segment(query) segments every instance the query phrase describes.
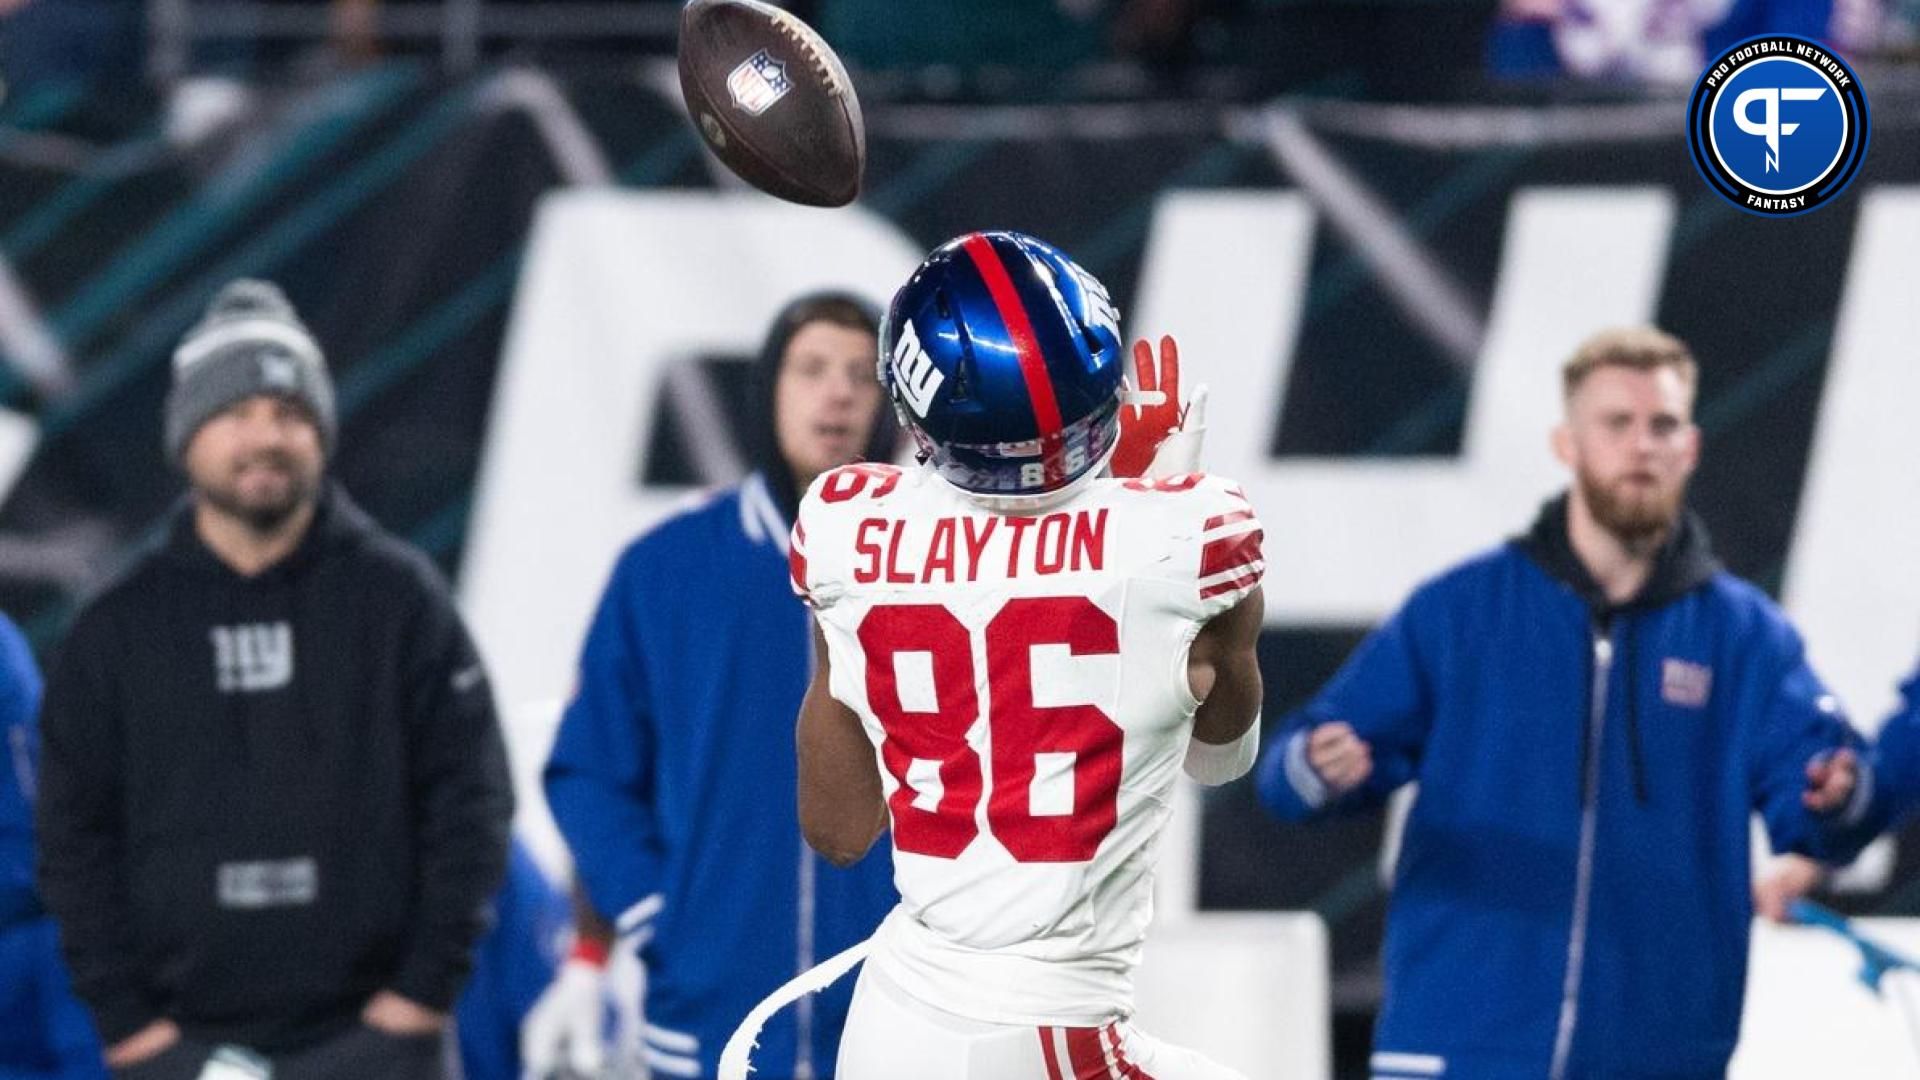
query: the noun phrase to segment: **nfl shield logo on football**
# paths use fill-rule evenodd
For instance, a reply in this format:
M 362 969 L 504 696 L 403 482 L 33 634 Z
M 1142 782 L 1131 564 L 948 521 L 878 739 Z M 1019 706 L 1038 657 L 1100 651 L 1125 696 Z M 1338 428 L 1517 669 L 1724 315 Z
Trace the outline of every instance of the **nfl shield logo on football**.
M 750 115 L 760 115 L 786 95 L 794 86 L 786 71 L 785 63 L 772 57 L 767 50 L 762 49 L 734 68 L 727 78 L 727 85 L 734 104 Z

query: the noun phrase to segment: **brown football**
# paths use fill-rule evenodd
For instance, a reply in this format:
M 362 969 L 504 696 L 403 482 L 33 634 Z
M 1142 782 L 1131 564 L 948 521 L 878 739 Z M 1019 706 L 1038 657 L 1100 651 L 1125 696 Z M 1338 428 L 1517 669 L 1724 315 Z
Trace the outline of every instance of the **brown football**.
M 865 161 L 864 125 L 855 91 L 838 57 L 815 31 L 793 15 L 759 0 L 691 0 L 682 12 L 678 46 L 678 72 L 690 117 L 706 144 L 741 179 L 770 194 L 804 205 L 833 207 L 849 204 L 860 190 Z

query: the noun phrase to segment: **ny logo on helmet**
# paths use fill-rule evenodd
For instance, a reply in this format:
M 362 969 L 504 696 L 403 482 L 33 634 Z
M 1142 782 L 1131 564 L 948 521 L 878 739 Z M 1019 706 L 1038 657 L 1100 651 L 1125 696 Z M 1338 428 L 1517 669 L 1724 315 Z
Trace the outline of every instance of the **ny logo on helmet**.
M 896 383 L 902 396 L 908 403 L 916 415 L 924 419 L 935 394 L 944 381 L 945 376 L 934 364 L 930 356 L 920 343 L 916 328 L 911 320 L 905 320 L 892 357 Z
M 1105 287 L 1098 279 L 1076 264 L 1071 264 L 1074 274 L 1087 301 L 1088 317 L 1096 329 L 1104 329 L 1116 339 L 1120 337 L 1118 313 Z

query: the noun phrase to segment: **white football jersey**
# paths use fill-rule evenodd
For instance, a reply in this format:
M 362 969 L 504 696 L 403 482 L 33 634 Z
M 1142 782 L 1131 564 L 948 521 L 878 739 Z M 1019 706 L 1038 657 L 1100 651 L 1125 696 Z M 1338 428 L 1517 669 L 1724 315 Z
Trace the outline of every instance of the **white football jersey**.
M 819 477 L 802 502 L 791 546 L 794 587 L 815 610 L 830 649 L 832 695 L 856 711 L 876 749 L 890 813 L 900 904 L 882 925 L 868 960 L 916 997 L 955 1014 L 998 1023 L 1091 1026 L 1132 1013 L 1132 975 L 1151 910 L 1153 860 L 1197 706 L 1187 680 L 1188 647 L 1203 624 L 1238 603 L 1262 577 L 1261 526 L 1235 483 L 1197 474 L 1160 481 L 1097 480 L 1065 502 L 1025 517 L 987 511 L 926 470 L 857 463 Z

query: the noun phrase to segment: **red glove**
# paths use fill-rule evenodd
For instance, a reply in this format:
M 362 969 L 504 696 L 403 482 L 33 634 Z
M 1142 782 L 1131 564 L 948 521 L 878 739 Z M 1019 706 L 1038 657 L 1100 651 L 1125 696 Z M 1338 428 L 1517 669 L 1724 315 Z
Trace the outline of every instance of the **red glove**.
M 1179 393 L 1179 360 L 1176 341 L 1168 335 L 1160 339 L 1160 361 L 1156 369 L 1151 345 L 1144 339 L 1134 342 L 1133 352 L 1136 374 L 1134 389 L 1123 393 L 1118 444 L 1111 461 L 1110 471 L 1114 477 L 1133 478 L 1144 476 L 1153 462 L 1156 451 L 1169 434 L 1181 426 L 1183 414 Z

